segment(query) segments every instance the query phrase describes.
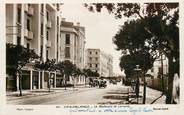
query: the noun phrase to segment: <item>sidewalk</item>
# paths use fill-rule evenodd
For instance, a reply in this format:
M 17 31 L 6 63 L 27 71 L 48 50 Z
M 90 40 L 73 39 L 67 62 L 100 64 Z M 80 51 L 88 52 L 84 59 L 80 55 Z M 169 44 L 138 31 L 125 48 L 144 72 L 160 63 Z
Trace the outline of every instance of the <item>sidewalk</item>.
M 58 88 L 51 88 L 50 93 L 48 89 L 37 89 L 30 91 L 32 90 L 22 90 L 22 96 L 19 96 L 20 91 L 19 93 L 19 91 L 10 92 L 12 91 L 7 91 L 6 93 L 6 97 L 8 101 L 12 100 L 21 99 L 33 97 L 38 96 L 49 95 L 59 93 L 65 93 L 75 91 L 80 91 L 89 89 L 89 86 L 76 86 L 75 88 L 71 87 L 67 87 L 65 91 L 65 88 L 64 87 Z
M 162 92 L 148 87 L 146 87 L 146 93 L 147 95 L 146 100 L 146 104 L 150 104 L 156 99 L 162 95 Z M 165 101 L 166 97 L 164 94 L 163 96 L 154 102 L 153 104 L 165 104 Z M 143 88 L 144 87 L 140 88 L 143 89 Z M 143 90 L 142 91 L 143 93 Z
M 164 94 L 161 98 L 162 92 L 148 87 L 146 87 L 146 104 L 152 104 L 150 103 L 155 104 L 165 104 L 165 101 L 166 97 Z M 139 104 L 142 104 L 143 94 L 143 86 L 140 86 L 139 99 Z M 135 95 L 136 94 L 132 95 L 132 99 L 131 97 L 132 103 L 136 103 L 137 101 L 136 97 L 135 99 Z M 131 94 L 133 94 L 132 92 Z

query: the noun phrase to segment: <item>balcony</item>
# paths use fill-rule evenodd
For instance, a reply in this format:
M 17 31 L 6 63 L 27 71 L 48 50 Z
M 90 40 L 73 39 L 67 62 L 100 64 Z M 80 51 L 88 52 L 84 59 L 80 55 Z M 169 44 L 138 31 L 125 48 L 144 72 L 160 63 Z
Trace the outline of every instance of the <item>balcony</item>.
M 49 30 L 52 26 L 52 24 L 50 20 L 48 20 L 47 23 L 47 27 Z
M 24 11 L 27 12 L 28 12 L 29 8 L 28 10 L 28 4 L 24 4 Z
M 28 38 L 28 30 L 26 29 L 24 29 L 24 37 Z
M 68 27 L 61 26 L 60 28 L 62 32 L 72 32 L 76 34 L 77 34 L 79 33 L 75 30 L 77 29 L 72 28 L 68 28 Z
M 34 39 L 33 38 L 33 32 L 32 31 L 28 31 L 28 35 L 27 39 L 30 40 Z
M 21 25 L 16 24 L 18 25 L 16 26 L 6 26 L 6 35 L 14 35 L 21 36 Z
M 34 11 L 33 7 L 29 6 L 27 14 L 30 16 L 33 16 L 34 15 Z
M 46 45 L 48 48 L 51 47 L 51 42 L 52 41 L 48 40 Z

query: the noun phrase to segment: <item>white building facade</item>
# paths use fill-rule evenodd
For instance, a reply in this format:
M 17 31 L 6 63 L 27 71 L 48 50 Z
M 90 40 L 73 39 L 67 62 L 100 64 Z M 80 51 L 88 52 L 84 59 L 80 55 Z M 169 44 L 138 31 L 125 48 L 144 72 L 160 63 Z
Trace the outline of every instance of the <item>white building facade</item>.
M 6 41 L 7 43 L 11 43 L 15 45 L 19 44 L 25 47 L 30 49 L 34 49 L 34 50 L 41 58 L 40 60 L 45 62 L 47 58 L 48 59 L 57 59 L 57 48 L 58 46 L 57 41 L 58 37 L 57 37 L 59 32 L 60 33 L 57 27 L 59 27 L 60 11 L 60 5 L 58 4 L 6 4 Z M 51 79 L 51 87 L 56 87 L 56 74 L 55 72 L 51 73 L 44 71 L 35 70 L 32 65 L 33 64 L 29 64 L 23 68 L 23 72 L 22 87 L 24 89 L 31 89 L 29 90 L 36 89 L 47 88 L 48 86 L 48 82 L 49 76 L 53 76 Z M 19 86 L 18 79 L 16 81 L 16 87 L 18 91 Z M 9 84 L 13 84 L 12 83 L 14 79 L 12 79 L 10 77 Z M 8 88 L 11 89 L 11 87 Z
M 71 27 L 66 27 L 63 25 L 64 21 L 62 21 L 61 12 L 61 4 L 49 4 L 43 3 L 45 4 L 6 4 L 6 42 L 11 43 L 15 45 L 19 44 L 27 48 L 32 49 L 40 56 L 40 61 L 44 62 L 48 59 L 55 59 L 57 63 L 60 61 L 69 60 L 75 64 L 81 69 L 85 68 L 84 67 L 84 59 L 85 37 L 85 28 L 80 26 L 79 24 Z M 31 90 L 36 89 L 41 89 L 48 88 L 49 79 L 51 84 L 51 88 L 57 87 L 57 83 L 61 79 L 56 79 L 60 77 L 57 72 L 51 72 L 39 70 L 35 70 L 33 66 L 35 64 L 28 64 L 23 68 L 22 81 L 22 88 Z M 7 75 L 7 89 L 13 89 L 15 86 L 18 91 L 19 80 Z M 77 83 L 83 83 L 85 79 L 81 78 L 77 78 Z M 14 84 L 17 86 L 12 85 Z
M 110 55 L 103 52 L 99 49 L 90 49 L 90 48 L 86 50 L 86 66 L 89 70 L 90 69 L 95 72 L 99 73 L 100 77 L 112 77 L 113 75 L 113 57 Z
M 74 64 L 79 68 L 82 70 L 83 68 L 84 70 L 84 60 L 85 42 L 85 28 L 81 26 L 80 27 L 80 23 L 77 23 L 75 26 L 73 22 L 69 22 L 64 19 L 66 18 L 62 18 L 61 25 L 61 38 L 60 36 L 61 43 L 60 41 L 61 48 L 60 55 L 61 59 L 59 60 L 68 60 L 72 62 Z M 71 83 L 75 81 L 76 84 L 83 84 L 85 83 L 85 79 L 84 76 L 80 76 L 72 81 L 72 77 L 69 78 L 67 82 L 73 84 Z

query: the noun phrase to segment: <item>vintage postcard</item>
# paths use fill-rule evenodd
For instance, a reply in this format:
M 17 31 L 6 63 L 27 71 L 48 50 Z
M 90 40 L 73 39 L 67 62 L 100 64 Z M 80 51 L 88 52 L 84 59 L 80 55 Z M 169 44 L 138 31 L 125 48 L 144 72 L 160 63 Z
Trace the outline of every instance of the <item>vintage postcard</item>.
M 2 99 L 0 111 L 1 115 L 48 114 L 64 114 L 68 115 L 75 114 L 121 114 L 136 115 L 169 114 L 182 114 L 183 102 L 182 92 L 183 78 L 183 48 L 182 44 L 184 22 L 184 2 L 179 0 L 163 0 L 153 1 L 155 0 L 117 1 L 110 0 L 104 1 L 95 1 L 91 0 L 87 1 L 43 0 L 42 1 L 36 0 L 32 1 L 20 0 L 15 1 L 9 0 L 7 1 L 2 1 L 0 5 L 2 20 L 0 23 L 1 37 L 1 58 L 0 62 L 2 66 L 0 76 L 0 92 Z

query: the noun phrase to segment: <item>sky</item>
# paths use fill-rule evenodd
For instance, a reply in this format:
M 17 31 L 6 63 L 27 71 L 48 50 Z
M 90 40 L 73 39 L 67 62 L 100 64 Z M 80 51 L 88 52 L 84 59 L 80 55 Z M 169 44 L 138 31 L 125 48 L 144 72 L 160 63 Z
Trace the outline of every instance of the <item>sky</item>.
M 124 18 L 120 19 L 116 19 L 115 20 L 114 15 L 109 14 L 105 9 L 100 13 L 94 12 L 96 13 L 90 12 L 89 12 L 87 8 L 85 8 L 82 4 L 78 3 L 64 3 L 62 6 L 62 17 L 67 19 L 65 20 L 68 21 L 74 22 L 75 25 L 78 22 L 80 22 L 80 25 L 85 27 L 86 33 L 86 48 L 98 48 L 105 52 L 105 53 L 110 54 L 113 56 L 113 72 L 116 74 L 122 74 L 122 73 L 119 66 L 119 59 L 121 55 L 121 52 L 114 49 L 117 47 L 113 44 L 112 39 L 120 28 L 120 25 L 123 25 L 124 21 L 126 21 L 126 19 Z

